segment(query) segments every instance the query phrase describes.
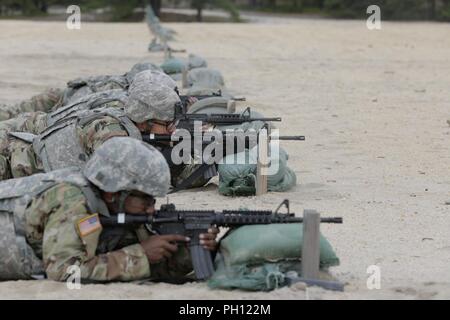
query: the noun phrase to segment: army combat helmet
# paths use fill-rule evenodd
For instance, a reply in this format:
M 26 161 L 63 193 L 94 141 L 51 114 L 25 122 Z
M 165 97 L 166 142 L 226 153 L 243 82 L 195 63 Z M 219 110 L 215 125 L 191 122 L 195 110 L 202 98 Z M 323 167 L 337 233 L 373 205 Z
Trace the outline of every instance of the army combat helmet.
M 173 89 L 173 90 L 177 89 L 177 83 L 169 76 L 163 72 L 162 71 L 154 70 L 146 70 L 140 72 L 136 75 L 135 76 L 133 81 L 139 81 L 137 82 L 144 81 L 159 84 L 167 86 Z
M 129 84 L 131 84 L 136 75 L 141 72 L 147 70 L 159 71 L 162 72 L 162 69 L 158 66 L 152 63 L 148 62 L 144 62 L 142 63 L 136 63 L 125 75 L 126 78 Z
M 139 123 L 149 120 L 154 119 L 162 121 L 173 121 L 175 117 L 175 105 L 181 103 L 179 96 L 173 89 L 163 84 L 148 81 L 145 77 L 136 77 L 130 86 L 128 92 L 129 99 L 124 107 L 125 114 L 133 121 Z
M 127 137 L 115 137 L 108 140 L 100 146 L 86 164 L 82 172 L 88 180 L 100 189 L 106 192 L 125 192 L 138 191 L 154 197 L 161 197 L 166 195 L 169 189 L 170 183 L 170 170 L 166 161 L 162 154 L 155 148 L 139 140 Z

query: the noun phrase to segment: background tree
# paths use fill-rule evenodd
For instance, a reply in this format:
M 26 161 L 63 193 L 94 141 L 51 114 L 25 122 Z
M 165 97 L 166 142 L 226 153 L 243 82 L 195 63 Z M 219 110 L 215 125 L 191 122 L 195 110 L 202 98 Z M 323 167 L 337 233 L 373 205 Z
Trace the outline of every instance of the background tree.
M 136 13 L 135 9 L 144 7 L 150 3 L 156 15 L 160 16 L 161 8 L 164 4 L 163 0 L 34 0 L 0 0 L 0 15 L 21 14 L 28 16 L 46 14 L 50 5 L 60 5 L 67 6 L 75 3 L 81 6 L 83 11 L 100 8 L 109 8 L 113 20 L 118 21 L 139 20 L 142 13 Z M 363 19 L 367 18 L 366 10 L 368 6 L 374 4 L 373 0 L 240 0 L 239 4 L 248 9 L 270 11 L 285 11 L 294 12 L 311 11 L 317 13 L 339 18 L 358 18 Z M 392 20 L 441 20 L 450 21 L 450 0 L 377 0 L 375 3 L 381 7 L 383 19 Z M 197 10 L 196 21 L 202 21 L 203 10 L 208 7 L 214 7 L 221 8 L 229 12 L 233 21 L 239 21 L 239 14 L 236 4 L 236 0 L 190 0 L 190 6 Z
M 197 10 L 197 14 L 196 18 L 199 23 L 203 20 L 202 15 L 203 10 L 206 6 L 207 5 L 220 8 L 230 13 L 231 19 L 234 21 L 239 21 L 240 19 L 238 10 L 234 3 L 230 0 L 191 0 L 191 7 Z

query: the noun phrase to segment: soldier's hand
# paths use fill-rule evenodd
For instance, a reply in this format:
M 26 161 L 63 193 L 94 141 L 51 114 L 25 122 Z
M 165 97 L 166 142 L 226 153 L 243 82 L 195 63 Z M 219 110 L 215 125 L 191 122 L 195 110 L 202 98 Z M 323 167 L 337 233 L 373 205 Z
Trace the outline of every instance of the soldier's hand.
M 191 239 L 181 235 L 154 235 L 143 241 L 141 244 L 149 261 L 150 264 L 154 264 L 160 262 L 166 258 L 170 258 L 174 252 L 178 251 L 177 242 L 187 242 Z
M 188 96 L 187 103 L 187 108 L 190 108 L 194 103 L 198 101 L 199 100 L 195 97 L 190 96 L 189 98 Z
M 208 233 L 206 233 L 200 234 L 200 244 L 206 249 L 211 251 L 215 251 L 217 248 L 217 242 L 216 240 L 218 232 L 219 234 L 219 229 L 215 227 L 210 227 L 212 228 L 208 229 Z

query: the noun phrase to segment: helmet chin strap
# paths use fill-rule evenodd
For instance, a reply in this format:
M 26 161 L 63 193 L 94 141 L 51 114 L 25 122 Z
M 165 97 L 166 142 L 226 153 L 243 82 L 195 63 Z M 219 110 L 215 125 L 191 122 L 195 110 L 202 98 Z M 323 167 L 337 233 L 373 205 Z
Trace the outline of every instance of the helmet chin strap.
M 118 201 L 118 206 L 119 212 L 125 213 L 125 201 L 128 196 L 129 196 L 130 192 L 128 191 L 121 191 L 120 194 Z

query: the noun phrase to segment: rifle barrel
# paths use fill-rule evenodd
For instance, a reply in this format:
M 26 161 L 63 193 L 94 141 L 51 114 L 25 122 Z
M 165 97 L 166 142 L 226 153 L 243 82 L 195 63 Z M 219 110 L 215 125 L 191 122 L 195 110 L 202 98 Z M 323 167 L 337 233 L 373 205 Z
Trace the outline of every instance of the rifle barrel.
M 282 120 L 282 118 L 280 117 L 271 117 L 267 118 L 246 118 L 250 120 L 247 121 L 262 121 L 267 122 L 272 121 L 281 122 Z M 245 119 L 244 117 L 243 119 Z
M 247 116 L 241 116 L 238 114 L 184 114 L 178 117 L 179 120 L 186 121 L 198 121 L 224 124 L 229 123 L 233 124 L 235 123 L 239 123 L 255 121 L 262 121 L 267 122 L 272 121 L 281 122 L 283 118 L 279 117 L 271 117 L 267 118 L 263 117 L 257 117 L 255 118 Z
M 280 140 L 286 140 L 301 141 L 305 141 L 305 136 L 278 136 L 277 139 Z M 271 139 L 274 139 L 274 137 L 271 137 Z
M 172 141 L 172 137 L 172 135 L 160 134 L 145 134 L 141 136 L 144 142 Z M 270 141 L 271 140 L 280 140 L 301 141 L 305 141 L 305 136 L 269 136 Z M 221 133 L 224 138 L 236 136 L 234 137 L 239 138 L 239 135 L 234 134 L 236 133 L 223 131 Z M 191 137 L 192 139 L 193 132 L 191 132 Z M 245 133 L 241 133 L 245 136 L 246 138 Z M 205 141 L 209 143 L 211 141 Z M 173 140 L 174 141 L 180 141 L 178 140 Z M 238 133 L 240 132 L 235 132 Z

